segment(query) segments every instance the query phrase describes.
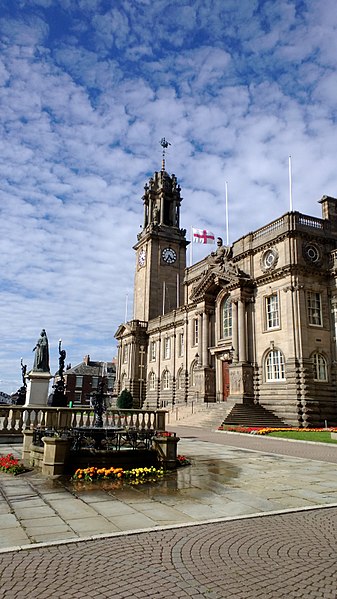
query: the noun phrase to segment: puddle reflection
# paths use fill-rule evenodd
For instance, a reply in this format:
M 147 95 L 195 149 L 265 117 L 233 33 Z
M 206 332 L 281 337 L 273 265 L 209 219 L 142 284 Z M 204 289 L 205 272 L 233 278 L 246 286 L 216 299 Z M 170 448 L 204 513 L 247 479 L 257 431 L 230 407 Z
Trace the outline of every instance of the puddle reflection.
M 191 496 L 196 492 L 205 496 L 209 493 L 221 493 L 226 486 L 235 486 L 234 481 L 239 477 L 241 469 L 226 461 L 213 459 L 207 460 L 200 456 L 200 460 L 194 457 L 191 461 L 191 465 L 180 468 L 175 471 L 169 471 L 161 478 L 154 481 L 141 481 L 137 484 L 131 484 L 123 481 L 107 480 L 96 481 L 89 483 L 78 481 L 74 481 L 64 478 L 62 480 L 62 484 L 69 491 L 79 496 L 84 493 L 108 493 L 117 498 L 124 498 L 127 493 L 132 496 L 141 493 L 143 497 L 152 498 L 158 498 L 158 496 L 170 496 L 182 494 L 186 497 L 191 490 Z

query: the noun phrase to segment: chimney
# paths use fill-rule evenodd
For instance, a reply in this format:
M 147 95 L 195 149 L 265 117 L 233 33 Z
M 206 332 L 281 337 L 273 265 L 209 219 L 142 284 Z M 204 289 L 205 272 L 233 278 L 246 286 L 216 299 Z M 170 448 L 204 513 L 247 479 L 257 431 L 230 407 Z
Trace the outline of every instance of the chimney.
M 88 355 L 84 356 L 83 361 L 86 366 L 88 366 L 90 362 L 90 357 L 91 356 Z
M 324 195 L 319 201 L 322 207 L 322 218 L 330 221 L 331 228 L 334 233 L 337 229 L 337 199 L 330 196 Z

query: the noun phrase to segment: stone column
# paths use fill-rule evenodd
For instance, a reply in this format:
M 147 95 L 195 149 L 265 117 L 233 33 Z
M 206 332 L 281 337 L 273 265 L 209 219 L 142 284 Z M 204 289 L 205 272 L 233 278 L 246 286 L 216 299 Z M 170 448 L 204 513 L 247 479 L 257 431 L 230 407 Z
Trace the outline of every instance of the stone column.
M 207 312 L 206 311 L 203 315 L 203 336 L 202 334 L 203 340 L 202 338 L 203 345 L 202 364 L 205 368 L 209 366 L 208 353 L 208 342 L 209 344 L 208 335 L 209 321 L 209 317 Z
M 164 194 L 162 194 L 160 200 L 160 224 L 163 224 L 164 222 Z
M 200 313 L 197 314 L 198 320 L 198 366 L 201 366 L 202 362 L 202 314 Z
M 247 358 L 246 353 L 246 328 L 245 315 L 246 317 L 245 310 L 245 302 L 243 298 L 240 298 L 238 305 L 238 322 L 239 344 L 239 362 L 246 362 Z
M 232 301 L 232 335 L 233 357 L 233 362 L 237 362 L 238 360 L 238 305 L 237 301 Z

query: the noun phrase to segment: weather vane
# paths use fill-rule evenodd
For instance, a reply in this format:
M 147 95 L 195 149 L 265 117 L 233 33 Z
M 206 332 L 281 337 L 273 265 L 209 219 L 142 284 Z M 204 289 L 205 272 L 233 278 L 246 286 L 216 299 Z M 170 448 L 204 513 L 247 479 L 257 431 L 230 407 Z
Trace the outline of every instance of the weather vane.
M 163 137 L 160 142 L 160 146 L 161 145 L 163 149 L 162 154 L 162 169 L 164 172 L 165 168 L 165 160 L 166 150 L 171 143 L 166 140 L 165 137 Z

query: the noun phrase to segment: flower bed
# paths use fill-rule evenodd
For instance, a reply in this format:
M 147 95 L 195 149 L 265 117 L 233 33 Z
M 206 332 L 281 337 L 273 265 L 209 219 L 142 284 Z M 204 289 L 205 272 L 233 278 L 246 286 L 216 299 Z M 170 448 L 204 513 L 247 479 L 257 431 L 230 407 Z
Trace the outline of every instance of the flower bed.
M 0 456 L 0 471 L 14 475 L 17 475 L 25 471 L 26 469 L 23 464 L 19 462 L 18 458 L 14 458 L 13 454 L 10 453 L 5 456 Z
M 290 427 L 286 428 L 286 427 L 275 428 L 269 427 L 259 429 L 255 434 L 264 435 L 275 432 L 298 432 L 302 433 L 323 432 L 337 432 L 337 428 L 296 428 Z
M 247 426 L 223 425 L 224 426 L 220 426 L 218 430 L 220 430 L 228 432 L 232 432 L 251 433 L 255 434 L 259 431 L 264 427 L 252 426 Z
M 330 427 L 328 428 L 306 428 L 284 427 L 255 427 L 233 426 L 221 426 L 218 430 L 229 432 L 236 432 L 252 434 L 259 435 L 266 435 L 275 432 L 299 432 L 303 433 L 308 432 L 337 432 L 337 428 Z
M 90 482 L 98 480 L 108 480 L 125 481 L 130 484 L 137 484 L 148 481 L 152 482 L 157 480 L 164 475 L 164 470 L 161 468 L 157 468 L 150 466 L 152 467 L 136 468 L 128 470 L 124 470 L 121 468 L 116 468 L 112 467 L 108 468 L 103 468 L 91 467 L 84 469 L 77 469 L 73 476 L 73 480 L 87 481 Z

